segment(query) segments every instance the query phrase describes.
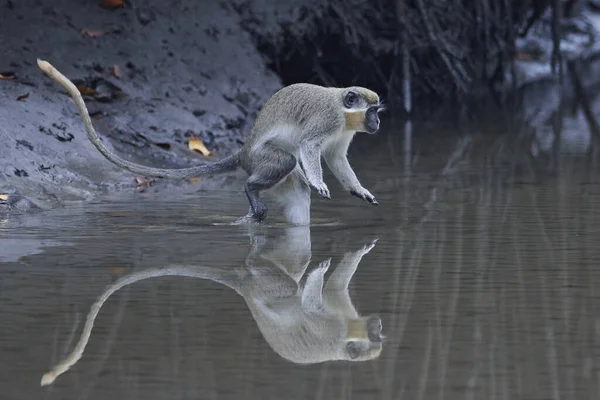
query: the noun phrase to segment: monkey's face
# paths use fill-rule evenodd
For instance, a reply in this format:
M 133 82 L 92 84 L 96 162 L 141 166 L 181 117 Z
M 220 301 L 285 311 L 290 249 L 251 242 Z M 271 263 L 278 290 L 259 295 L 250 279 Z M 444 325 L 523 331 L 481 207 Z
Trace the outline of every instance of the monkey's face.
M 370 360 L 376 358 L 380 355 L 382 348 L 383 337 L 381 333 L 382 329 L 381 319 L 377 316 L 373 315 L 368 317 L 349 322 L 349 335 L 345 345 L 345 352 L 347 359 L 354 361 L 359 361 Z
M 375 106 L 372 106 L 367 109 L 365 113 L 364 127 L 366 132 L 372 134 L 376 133 L 379 129 L 380 121 L 378 114 L 380 108 L 379 104 Z
M 378 113 L 383 109 L 380 103 L 378 95 L 374 92 L 368 89 L 359 87 L 354 87 L 344 90 L 343 99 L 344 106 L 346 110 L 346 126 L 352 130 L 365 132 L 370 134 L 374 134 L 378 131 L 380 123 Z

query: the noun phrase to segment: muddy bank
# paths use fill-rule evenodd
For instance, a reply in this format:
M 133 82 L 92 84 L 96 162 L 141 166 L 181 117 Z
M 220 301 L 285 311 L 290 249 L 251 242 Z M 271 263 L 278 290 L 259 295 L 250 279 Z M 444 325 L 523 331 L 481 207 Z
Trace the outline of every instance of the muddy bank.
M 152 1 L 130 2 L 128 7 L 111 10 L 100 7 L 99 1 L 80 2 L 23 0 L 0 2 L 0 37 L 2 44 L 0 71 L 7 79 L 0 80 L 0 156 L 2 160 L 0 193 L 18 193 L 42 205 L 69 200 L 88 199 L 119 187 L 135 189 L 135 177 L 106 161 L 88 141 L 75 106 L 61 87 L 42 74 L 35 62 L 37 57 L 48 60 L 72 80 L 76 79 L 97 92 L 86 100 L 98 132 L 116 152 L 129 159 L 155 166 L 178 167 L 223 157 L 240 146 L 259 106 L 281 85 L 279 78 L 267 68 L 248 35 L 240 26 L 237 13 L 219 2 L 176 1 L 170 2 Z M 207 184 L 220 185 L 226 176 L 194 183 L 160 181 L 160 185 L 194 191 Z M 199 137 L 214 154 L 206 157 L 188 150 L 188 141 L 191 136 Z

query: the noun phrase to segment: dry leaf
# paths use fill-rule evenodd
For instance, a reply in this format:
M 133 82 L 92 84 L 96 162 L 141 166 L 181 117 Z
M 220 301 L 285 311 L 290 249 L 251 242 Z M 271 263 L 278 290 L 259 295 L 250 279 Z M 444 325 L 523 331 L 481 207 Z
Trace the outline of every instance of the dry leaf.
M 192 136 L 189 141 L 188 145 L 190 150 L 199 152 L 205 156 L 209 156 L 212 152 L 208 150 L 202 141 L 198 138 L 194 136 Z
M 151 184 L 151 182 L 141 177 L 137 176 L 136 177 L 136 181 L 138 186 L 150 186 Z
M 106 32 L 95 30 L 82 29 L 80 32 L 83 36 L 84 35 L 94 38 L 102 36 Z
M 101 0 L 100 3 L 101 7 L 109 9 L 114 9 L 125 6 L 124 5 L 124 0 Z
M 95 96 L 98 94 L 95 90 L 84 85 L 81 85 L 77 86 L 77 88 L 82 95 Z
M 12 80 L 16 78 L 15 74 L 12 72 L 1 72 L 0 75 L 0 80 Z
M 121 78 L 121 74 L 120 69 L 118 66 L 119 65 L 114 65 L 113 68 L 112 72 L 115 77 L 120 78 Z
M 0 201 L 8 201 L 9 194 L 8 196 L 8 194 L 0 194 Z
M 196 183 L 200 181 L 202 179 L 199 177 L 192 177 L 194 178 L 190 178 L 187 180 L 191 183 Z
M 25 99 L 29 97 L 30 92 L 26 92 L 28 93 L 21 95 L 16 98 L 17 101 L 20 101 Z

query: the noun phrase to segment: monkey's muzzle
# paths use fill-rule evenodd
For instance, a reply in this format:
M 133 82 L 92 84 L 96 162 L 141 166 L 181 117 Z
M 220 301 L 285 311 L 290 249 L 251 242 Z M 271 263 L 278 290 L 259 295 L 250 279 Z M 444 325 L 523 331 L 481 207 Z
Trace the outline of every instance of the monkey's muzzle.
M 376 133 L 379 128 L 380 120 L 378 116 L 378 112 L 383 108 L 378 105 L 369 107 L 365 113 L 365 119 L 364 123 L 365 129 L 367 133 L 372 134 Z
M 369 341 L 376 343 L 382 342 L 384 338 L 382 334 L 382 321 L 377 315 L 373 315 L 368 317 L 366 322 Z

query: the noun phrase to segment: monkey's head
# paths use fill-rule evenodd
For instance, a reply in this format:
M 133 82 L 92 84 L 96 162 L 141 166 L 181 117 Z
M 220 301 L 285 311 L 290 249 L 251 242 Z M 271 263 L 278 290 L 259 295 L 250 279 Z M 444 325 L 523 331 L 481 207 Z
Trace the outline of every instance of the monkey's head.
M 370 316 L 348 321 L 348 339 L 345 345 L 345 355 L 347 360 L 356 361 L 364 361 L 374 359 L 380 355 L 382 348 L 382 343 L 384 338 L 381 333 L 382 329 L 382 323 L 380 318 L 374 314 Z
M 310 316 L 308 321 L 292 330 L 286 328 L 284 331 L 269 329 L 262 331 L 271 348 L 282 357 L 294 363 L 303 364 L 312 364 L 340 360 L 358 362 L 373 360 L 380 356 L 383 346 L 382 326 L 381 319 L 376 315 L 347 318 L 338 318 L 338 316 L 320 317 Z
M 383 110 L 379 97 L 376 93 L 368 89 L 361 87 L 351 87 L 342 90 L 342 100 L 345 113 L 346 123 L 346 129 L 374 134 L 378 131 L 380 123 L 378 112 Z

